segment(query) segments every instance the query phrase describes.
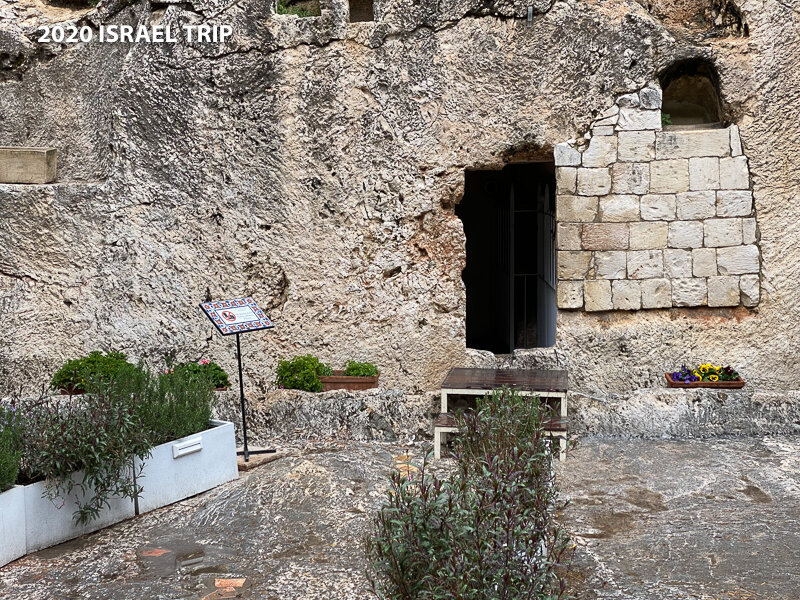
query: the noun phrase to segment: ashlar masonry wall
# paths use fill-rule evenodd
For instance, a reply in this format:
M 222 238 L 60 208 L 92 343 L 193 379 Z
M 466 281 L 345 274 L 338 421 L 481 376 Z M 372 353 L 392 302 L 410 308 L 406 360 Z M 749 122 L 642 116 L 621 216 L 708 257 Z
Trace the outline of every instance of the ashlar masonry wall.
M 557 291 L 559 308 L 596 311 L 708 306 L 715 307 L 756 306 L 760 297 L 760 253 L 747 158 L 743 153 L 738 127 L 661 130 L 661 90 L 653 84 L 637 93 L 624 95 L 594 122 L 587 140 L 560 144 L 555 149 L 557 185 Z

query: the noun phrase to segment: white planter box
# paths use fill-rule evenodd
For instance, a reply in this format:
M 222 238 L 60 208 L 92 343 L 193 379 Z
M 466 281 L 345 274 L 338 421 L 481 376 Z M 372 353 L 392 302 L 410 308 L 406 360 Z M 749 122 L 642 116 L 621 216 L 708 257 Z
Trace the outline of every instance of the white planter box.
M 0 567 L 26 554 L 25 505 L 25 499 L 24 486 L 16 486 L 0 494 Z
M 85 525 L 77 525 L 73 516 L 78 507 L 76 496 L 83 498 L 79 488 L 74 489 L 70 499 L 64 502 L 63 498 L 58 498 L 53 501 L 44 496 L 46 482 L 38 482 L 24 486 L 25 497 L 26 549 L 29 553 L 97 530 L 134 516 L 134 506 L 132 500 L 125 498 L 109 498 L 109 507 L 102 510 L 98 518 Z M 72 475 L 76 481 L 80 481 L 80 474 Z
M 234 428 L 233 423 L 224 421 L 211 421 L 213 428 L 181 439 L 163 444 L 152 449 L 151 457 L 146 460 L 143 476 L 136 480 L 143 490 L 139 498 L 139 512 L 143 513 L 167 505 L 203 492 L 223 483 L 236 479 L 238 474 Z
M 234 429 L 233 422 L 211 421 L 212 428 L 181 439 L 163 444 L 152 449 L 151 457 L 146 460 L 143 473 L 136 481 L 143 490 L 139 498 L 139 513 L 143 513 L 195 495 L 238 477 Z M 135 516 L 134 502 L 127 498 L 113 498 L 109 500 L 110 507 L 102 510 L 99 518 L 84 526 L 77 526 L 72 516 L 78 507 L 74 497 L 62 507 L 44 497 L 45 481 L 18 488 L 24 495 L 24 505 L 15 512 L 9 507 L 10 522 L 18 521 L 24 524 L 25 552 L 32 552 L 100 529 Z M 0 502 L 0 522 L 5 523 L 6 515 L 5 503 Z M 1 557 L 5 557 L 6 536 L 4 529 Z M 16 487 L 0 496 L 3 500 Z M 142 463 L 137 460 L 137 473 Z M 75 489 L 72 494 L 80 494 L 80 490 Z

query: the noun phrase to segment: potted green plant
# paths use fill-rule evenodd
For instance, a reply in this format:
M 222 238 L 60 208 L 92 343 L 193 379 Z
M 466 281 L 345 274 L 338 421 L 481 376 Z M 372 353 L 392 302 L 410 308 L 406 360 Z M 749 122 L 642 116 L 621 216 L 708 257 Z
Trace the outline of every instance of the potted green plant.
M 170 372 L 179 371 L 185 373 L 190 376 L 200 378 L 208 381 L 212 388 L 216 391 L 226 391 L 230 385 L 229 376 L 219 365 L 208 359 L 203 359 L 198 362 L 193 362 L 183 363 L 175 367 Z
M 324 389 L 320 378 L 333 374 L 331 366 L 308 354 L 306 355 L 298 356 L 286 361 L 279 361 L 276 378 L 276 385 L 282 389 L 295 389 L 318 393 Z
M 77 395 L 85 393 L 90 380 L 103 380 L 108 381 L 114 378 L 120 369 L 133 370 L 136 366 L 128 362 L 125 354 L 121 352 L 109 352 L 105 354 L 99 351 L 93 351 L 87 356 L 81 358 L 69 360 L 55 373 L 51 381 L 51 386 L 65 395 Z
M 348 360 L 344 370 L 335 370 L 329 375 L 320 377 L 323 391 L 329 391 L 337 389 L 354 390 L 362 390 L 371 389 L 377 387 L 380 373 L 376 366 L 372 363 L 368 362 L 357 362 L 352 360 Z

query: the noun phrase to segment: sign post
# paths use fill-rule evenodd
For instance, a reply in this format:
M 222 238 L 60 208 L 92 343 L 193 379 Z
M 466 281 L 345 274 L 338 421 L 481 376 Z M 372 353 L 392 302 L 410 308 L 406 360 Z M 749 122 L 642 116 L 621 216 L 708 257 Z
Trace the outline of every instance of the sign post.
M 258 306 L 252 297 L 241 298 L 219 301 L 213 301 L 200 303 L 200 308 L 213 323 L 222 336 L 236 335 L 236 352 L 238 364 L 238 369 L 243 439 L 243 450 L 236 454 L 243 454 L 245 462 L 249 462 L 249 454 L 259 454 L 274 453 L 275 449 L 266 449 L 249 451 L 246 418 L 246 409 L 243 382 L 242 359 L 240 337 L 241 333 L 265 329 L 270 329 L 274 327 L 271 321 Z

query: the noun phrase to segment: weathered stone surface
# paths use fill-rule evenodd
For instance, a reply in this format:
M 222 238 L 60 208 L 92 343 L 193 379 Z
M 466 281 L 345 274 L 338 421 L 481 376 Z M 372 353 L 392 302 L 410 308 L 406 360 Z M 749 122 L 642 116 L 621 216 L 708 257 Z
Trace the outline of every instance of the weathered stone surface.
M 556 189 L 558 194 L 576 194 L 577 167 L 558 167 L 556 170 Z
M 606 167 L 613 163 L 617 160 L 617 140 L 616 136 L 599 136 L 595 135 L 591 140 L 588 148 L 582 153 L 582 165 L 585 167 Z
M 742 244 L 742 220 L 737 218 L 729 219 L 709 219 L 703 222 L 704 232 L 704 246 L 711 247 L 736 246 Z
M 692 250 L 692 273 L 694 277 L 708 277 L 717 275 L 716 249 L 712 248 L 698 248 Z
M 759 254 L 758 247 L 754 245 L 738 246 L 717 249 L 717 264 L 720 275 L 735 275 L 752 273 L 754 274 L 759 272 Z
M 665 249 L 664 254 L 665 272 L 668 277 L 673 278 L 690 278 L 693 274 L 692 272 L 693 268 L 691 250 L 675 249 Z
M 605 311 L 613 309 L 612 298 L 611 280 L 599 279 L 597 280 L 587 280 L 585 283 L 585 309 L 588 311 Z
M 654 131 L 620 131 L 618 135 L 618 160 L 628 162 L 646 162 L 655 159 L 655 135 Z
M 733 276 L 734 277 L 717 276 L 713 277 L 709 277 L 707 282 L 708 290 L 708 306 L 713 307 L 738 306 L 740 302 L 740 296 L 739 277 Z
M 187 308 L 208 297 L 254 293 L 279 326 L 245 340 L 248 398 L 256 398 L 271 386 L 276 360 L 308 352 L 341 365 L 357 347 L 360 358 L 378 361 L 388 385 L 435 388 L 449 367 L 465 362 L 465 292 L 461 275 L 467 261 L 463 228 L 454 210 L 464 193 L 464 170 L 499 169 L 512 161 L 547 160 L 550 147 L 583 134 L 593 117 L 620 94 L 640 89 L 680 58 L 713 55 L 728 117 L 740 123 L 753 169 L 766 278 L 764 300 L 756 315 L 703 328 L 702 310 L 673 322 L 657 312 L 625 316 L 625 323 L 604 323 L 606 331 L 580 314 L 559 315 L 557 354 L 584 378 L 580 388 L 627 390 L 642 384 L 633 366 L 658 354 L 678 359 L 690 344 L 710 354 L 723 347 L 732 363 L 751 363 L 762 385 L 782 389 L 796 380 L 797 365 L 784 361 L 790 339 L 798 337 L 800 302 L 796 297 L 796 223 L 800 221 L 794 167 L 800 140 L 794 108 L 800 71 L 800 35 L 784 2 L 744 9 L 752 35 L 746 39 L 719 37 L 691 18 L 680 20 L 661 4 L 649 11 L 639 3 L 555 3 L 525 27 L 526 5 L 493 4 L 490 10 L 456 3 L 385 6 L 380 23 L 346 25 L 346 6 L 339 0 L 318 20 L 275 15 L 269 2 L 131 2 L 121 13 L 108 10 L 125 2 L 101 2 L 100 8 L 73 8 L 81 3 L 11 2 L 2 8 L 3 93 L 0 97 L 0 128 L 4 143 L 58 144 L 61 185 L 39 189 L 0 188 L 0 298 L 7 337 L 0 347 L 0 384 L 7 390 L 22 382 L 46 382 L 61 363 L 103 343 L 157 364 L 166 348 L 179 348 L 178 361 L 212 357 L 232 372 L 236 366 L 229 339 L 219 339 Z M 202 15 L 235 25 L 234 39 L 228 44 L 41 45 L 30 35 L 41 22 L 182 23 Z M 618 352 L 623 337 L 629 352 Z
M 598 251 L 593 253 L 594 257 L 594 276 L 598 278 L 609 279 L 624 279 L 627 275 L 627 253 L 624 251 Z
M 707 301 L 707 284 L 705 278 L 689 278 L 685 279 L 672 279 L 672 297 L 674 306 L 685 306 L 689 307 L 706 305 Z
M 714 190 L 719 189 L 719 159 L 714 157 L 703 157 L 699 158 L 689 158 L 689 189 L 693 191 L 702 190 Z
M 571 251 L 557 251 L 557 275 L 558 279 L 585 279 L 588 270 L 591 258 L 591 252 Z
M 740 131 L 737 125 L 733 125 L 729 128 L 730 132 L 731 154 L 734 157 L 743 155 L 743 150 L 740 135 Z
M 626 222 L 639 220 L 639 197 L 635 195 L 615 195 L 604 196 L 599 201 L 599 212 L 600 220 L 604 222 Z
M 742 230 L 743 244 L 755 244 L 757 241 L 757 227 L 755 218 L 746 218 L 742 220 Z
M 649 179 L 650 175 L 648 163 L 615 163 L 612 168 L 613 189 L 616 194 L 646 194 L 649 188 Z
M 617 100 L 616 104 L 622 108 L 635 108 L 639 107 L 640 101 L 638 93 L 630 93 L 621 95 Z
M 578 309 L 583 307 L 584 301 L 584 281 L 558 281 L 557 286 L 557 304 L 559 309 Z
M 671 284 L 669 279 L 659 278 L 653 279 L 646 279 L 641 282 L 642 308 L 648 309 L 672 307 L 672 301 Z
M 629 224 L 629 250 L 658 249 L 666 248 L 668 239 L 668 224 L 665 222 L 638 222 Z
M 758 275 L 742 275 L 740 278 L 741 301 L 744 306 L 751 307 L 756 306 L 760 300 L 760 279 Z
M 639 281 L 624 279 L 626 280 L 616 280 L 612 281 L 612 300 L 613 308 L 617 310 L 639 310 L 641 307 L 641 290 Z
M 689 188 L 689 161 L 685 159 L 676 159 L 672 160 L 656 160 L 649 163 L 650 167 L 650 192 L 656 194 L 686 192 Z
M 589 223 L 583 226 L 582 237 L 582 245 L 585 250 L 614 250 L 627 249 L 629 244 L 629 231 L 627 223 Z
M 688 192 L 677 194 L 677 217 L 681 220 L 689 220 L 710 218 L 716 216 L 716 196 L 714 191 L 710 190 L 702 191 Z
M 660 88 L 654 85 L 642 89 L 639 93 L 640 102 L 640 106 L 645 109 L 649 109 L 653 110 L 662 108 L 662 92 Z
M 751 214 L 753 209 L 753 203 L 752 192 L 743 190 L 741 191 L 720 191 L 716 192 L 716 215 L 722 217 L 726 217 L 747 216 Z
M 577 186 L 578 194 L 586 196 L 600 196 L 608 194 L 611 190 L 611 176 L 609 168 L 579 168 L 577 174 Z
M 595 136 L 611 136 L 615 134 L 615 130 L 613 125 L 605 125 L 603 126 L 597 126 L 592 128 L 592 134 Z
M 617 127 L 618 131 L 643 130 L 661 130 L 661 110 L 644 110 L 639 108 L 625 107 L 621 107 Z
M 750 185 L 748 165 L 747 157 L 743 156 L 737 156 L 733 157 L 723 158 L 719 160 L 719 179 L 720 189 L 739 189 L 744 190 L 749 189 Z
M 705 130 L 669 131 L 661 131 L 656 134 L 656 159 L 666 159 L 700 157 L 718 157 L 729 156 L 731 151 L 730 138 L 730 132 L 726 129 L 709 129 Z
M 577 150 L 567 143 L 555 144 L 554 153 L 554 159 L 556 167 L 571 166 L 580 166 L 581 162 L 581 154 Z
M 663 255 L 661 250 L 641 250 L 637 251 L 628 251 L 627 264 L 628 277 L 632 279 L 642 279 L 663 277 L 664 273 Z
M 703 223 L 696 221 L 674 221 L 669 223 L 668 245 L 672 248 L 695 248 L 702 247 L 704 236 L 704 227 Z
M 800 484 L 794 461 L 800 447 L 796 434 L 782 437 L 742 436 L 741 432 L 759 428 L 728 416 L 736 410 L 749 407 L 754 414 L 775 413 L 779 411 L 760 411 L 747 399 L 739 399 L 741 392 L 698 393 L 660 388 L 619 397 L 608 403 L 576 398 L 574 406 L 590 406 L 596 415 L 601 411 L 611 413 L 607 428 L 616 438 L 584 438 L 566 462 L 559 466 L 559 479 L 566 506 L 562 519 L 575 544 L 575 597 L 596 599 L 677 600 L 735 599 L 782 600 L 800 584 L 795 566 L 800 560 L 795 492 Z M 775 552 L 762 553 L 741 540 L 759 539 L 766 534 Z M 647 426 L 650 440 L 629 439 L 629 431 Z M 711 434 L 723 429 L 735 435 L 708 439 Z M 702 439 L 664 440 L 675 435 Z
M 655 220 L 670 221 L 675 219 L 676 213 L 676 196 L 671 194 L 652 194 L 641 197 L 640 208 L 642 220 Z
M 593 197 L 566 195 L 557 195 L 557 217 L 560 222 L 591 222 L 595 220 L 598 209 L 598 197 Z
M 581 250 L 581 225 L 576 223 L 558 223 L 556 236 L 557 242 L 557 248 L 560 250 Z

